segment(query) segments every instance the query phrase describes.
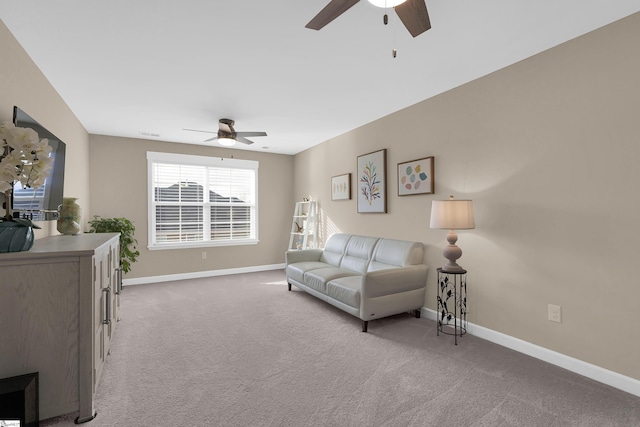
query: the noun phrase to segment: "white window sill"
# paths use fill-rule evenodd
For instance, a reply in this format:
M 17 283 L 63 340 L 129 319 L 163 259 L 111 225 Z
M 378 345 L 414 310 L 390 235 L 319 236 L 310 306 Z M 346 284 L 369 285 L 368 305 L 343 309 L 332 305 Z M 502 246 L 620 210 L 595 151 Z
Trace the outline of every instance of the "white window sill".
M 175 243 L 151 245 L 146 247 L 150 250 L 173 250 L 177 249 L 200 248 L 210 247 L 233 246 L 240 246 L 255 245 L 259 243 L 259 239 L 247 239 L 245 240 L 223 241 L 188 242 L 182 243 Z

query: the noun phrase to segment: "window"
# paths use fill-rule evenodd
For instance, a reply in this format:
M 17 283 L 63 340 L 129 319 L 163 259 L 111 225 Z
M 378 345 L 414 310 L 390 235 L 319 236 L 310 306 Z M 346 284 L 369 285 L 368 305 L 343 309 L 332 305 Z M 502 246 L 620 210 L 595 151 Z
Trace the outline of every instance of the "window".
M 258 162 L 245 160 L 151 152 L 147 152 L 148 169 L 149 233 L 149 249 L 169 249 L 206 246 L 257 244 L 257 180 Z

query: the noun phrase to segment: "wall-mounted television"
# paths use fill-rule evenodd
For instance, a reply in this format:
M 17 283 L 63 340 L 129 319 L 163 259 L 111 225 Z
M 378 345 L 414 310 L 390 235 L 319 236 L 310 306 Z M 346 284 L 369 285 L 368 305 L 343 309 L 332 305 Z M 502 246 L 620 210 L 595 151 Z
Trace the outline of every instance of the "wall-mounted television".
M 46 179 L 44 184 L 36 190 L 29 188 L 23 188 L 19 182 L 14 185 L 12 204 L 12 210 L 21 217 L 33 220 L 54 220 L 58 218 L 57 210 L 63 198 L 65 159 L 66 144 L 15 105 L 14 107 L 13 118 L 13 123 L 18 127 L 30 128 L 36 131 L 40 139 L 46 138 L 52 149 L 50 156 L 53 160 L 51 174 Z

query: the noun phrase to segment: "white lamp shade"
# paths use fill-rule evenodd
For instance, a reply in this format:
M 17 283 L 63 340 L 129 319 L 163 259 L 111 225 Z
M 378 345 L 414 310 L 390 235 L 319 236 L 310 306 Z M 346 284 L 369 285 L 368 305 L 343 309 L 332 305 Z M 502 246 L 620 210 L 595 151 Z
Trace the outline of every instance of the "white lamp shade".
M 448 229 L 452 230 L 467 229 L 471 229 L 475 228 L 473 205 L 471 200 L 457 200 L 451 199 L 449 200 L 436 200 L 432 201 L 432 205 L 430 221 L 430 228 L 437 229 Z
M 368 0 L 369 2 L 375 6 L 383 8 L 388 7 L 386 8 L 393 7 L 394 7 L 405 2 L 407 0 Z

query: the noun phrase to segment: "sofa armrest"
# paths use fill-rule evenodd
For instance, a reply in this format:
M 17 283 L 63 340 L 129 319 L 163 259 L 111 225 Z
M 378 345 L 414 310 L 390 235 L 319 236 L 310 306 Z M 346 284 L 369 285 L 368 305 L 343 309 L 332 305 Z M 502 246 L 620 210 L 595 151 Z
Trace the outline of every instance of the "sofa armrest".
M 293 264 L 293 263 L 302 262 L 319 261 L 321 257 L 323 250 L 321 249 L 307 249 L 303 250 L 290 250 L 286 251 L 285 256 L 286 265 Z
M 366 273 L 363 278 L 362 291 L 363 298 L 372 298 L 404 292 L 419 289 L 426 288 L 428 266 L 422 264 L 381 270 Z

